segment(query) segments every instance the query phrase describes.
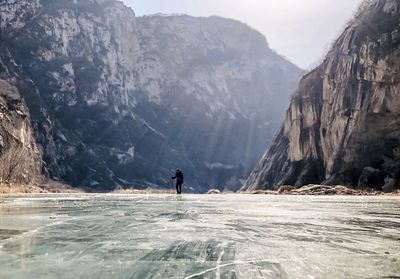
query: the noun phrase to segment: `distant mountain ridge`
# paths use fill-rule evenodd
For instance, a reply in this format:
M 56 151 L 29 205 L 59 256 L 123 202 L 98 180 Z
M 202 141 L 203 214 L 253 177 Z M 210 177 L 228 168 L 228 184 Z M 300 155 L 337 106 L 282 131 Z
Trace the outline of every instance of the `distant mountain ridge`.
M 258 32 L 239 22 L 218 17 L 198 18 L 187 16 L 157 16 L 136 18 L 133 10 L 114 0 L 70 0 L 66 1 L 46 0 L 5 0 L 0 3 L 1 49 L 0 57 L 2 78 L 16 88 L 27 108 L 33 136 L 31 144 L 37 146 L 43 162 L 43 172 L 50 177 L 95 190 L 110 190 L 116 187 L 170 187 L 171 171 L 178 166 L 184 169 L 191 191 L 205 191 L 209 188 L 238 187 L 259 159 L 261 153 L 270 141 L 283 116 L 283 111 L 302 71 L 271 50 L 265 38 Z
M 322 64 L 304 77 L 291 101 L 283 126 L 273 143 L 247 181 L 242 189 L 246 191 L 258 189 L 273 189 L 285 184 L 299 186 L 309 184 L 343 184 L 361 187 L 372 187 L 389 191 L 400 186 L 400 13 L 400 2 L 395 0 L 376 0 L 365 2 L 354 19 L 335 43 Z

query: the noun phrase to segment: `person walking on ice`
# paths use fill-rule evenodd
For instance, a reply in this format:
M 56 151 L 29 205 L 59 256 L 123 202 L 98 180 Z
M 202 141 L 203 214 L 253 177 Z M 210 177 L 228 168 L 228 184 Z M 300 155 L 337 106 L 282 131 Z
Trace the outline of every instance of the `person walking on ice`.
M 176 179 L 176 190 L 178 195 L 180 195 L 182 192 L 182 186 L 184 179 L 183 172 L 178 168 L 176 171 L 175 176 L 171 178 L 174 179 Z

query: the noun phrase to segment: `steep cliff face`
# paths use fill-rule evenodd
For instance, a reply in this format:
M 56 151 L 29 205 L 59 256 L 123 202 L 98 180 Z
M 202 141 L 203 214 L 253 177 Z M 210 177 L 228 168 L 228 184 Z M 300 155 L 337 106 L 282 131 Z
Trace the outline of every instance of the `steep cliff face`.
M 12 81 L 5 80 L 0 77 L 0 178 L 1 182 L 10 182 L 27 183 L 35 181 L 41 175 L 41 157 L 32 133 L 29 112 L 16 87 L 12 85 Z
M 201 191 L 209 187 L 236 186 L 258 161 L 260 152 L 266 147 L 281 119 L 281 113 L 300 73 L 299 69 L 273 52 L 261 34 L 238 22 L 217 17 L 197 18 L 186 16 L 135 18 L 134 12 L 119 2 L 112 0 L 77 0 L 63 1 L 49 0 L 23 1 L 5 0 L 0 3 L 1 46 L 9 56 L 3 74 L 23 81 L 28 87 L 16 85 L 31 112 L 31 122 L 45 162 L 44 171 L 51 177 L 61 179 L 73 184 L 98 189 L 111 189 L 116 186 L 168 186 L 172 169 L 178 166 L 184 169 L 193 190 Z
M 363 5 L 354 19 L 335 43 L 322 65 L 317 68 L 302 79 L 298 89 L 292 99 L 283 127 L 259 165 L 253 172 L 242 189 L 246 190 L 272 188 L 285 184 L 289 184 L 298 186 L 313 183 L 338 184 L 347 184 L 355 186 L 368 186 L 380 188 L 386 183 L 386 187 L 392 187 L 399 184 L 400 174 L 400 39 L 400 3 L 395 0 L 376 0 Z

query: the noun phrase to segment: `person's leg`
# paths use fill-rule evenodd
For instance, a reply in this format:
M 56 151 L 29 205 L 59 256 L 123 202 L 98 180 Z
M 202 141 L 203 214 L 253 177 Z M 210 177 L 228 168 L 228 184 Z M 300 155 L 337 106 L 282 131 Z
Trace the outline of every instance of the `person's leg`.
M 176 187 L 177 194 L 179 194 L 179 184 L 177 182 Z
M 178 189 L 178 193 L 181 194 L 182 188 L 182 184 L 179 184 Z

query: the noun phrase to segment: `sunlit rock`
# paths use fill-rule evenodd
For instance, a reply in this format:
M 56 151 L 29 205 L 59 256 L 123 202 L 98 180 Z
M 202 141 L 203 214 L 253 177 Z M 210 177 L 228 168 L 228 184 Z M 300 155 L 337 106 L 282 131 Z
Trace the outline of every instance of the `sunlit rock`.
M 242 190 L 271 189 L 288 184 L 298 187 L 309 184 L 317 184 L 367 186 L 381 189 L 385 178 L 393 179 L 398 187 L 400 186 L 400 74 L 400 47 L 400 13 L 398 1 L 388 0 L 365 1 L 357 14 L 334 44 L 321 65 L 303 77 L 296 92 L 293 97 L 283 125 L 270 148 L 245 184 Z
M 171 187 L 171 171 L 178 167 L 184 170 L 188 190 L 206 192 L 211 184 L 221 189 L 237 190 L 256 164 L 265 148 L 270 142 L 284 115 L 285 108 L 302 71 L 271 50 L 265 38 L 259 33 L 243 23 L 218 17 L 198 18 L 187 16 L 156 16 L 136 18 L 134 11 L 118 1 L 70 0 L 0 1 L 1 39 L 0 72 L 15 82 L 31 113 L 31 123 L 42 154 L 45 175 L 79 186 L 90 186 L 96 190 L 111 190 L 118 186 L 127 188 Z

